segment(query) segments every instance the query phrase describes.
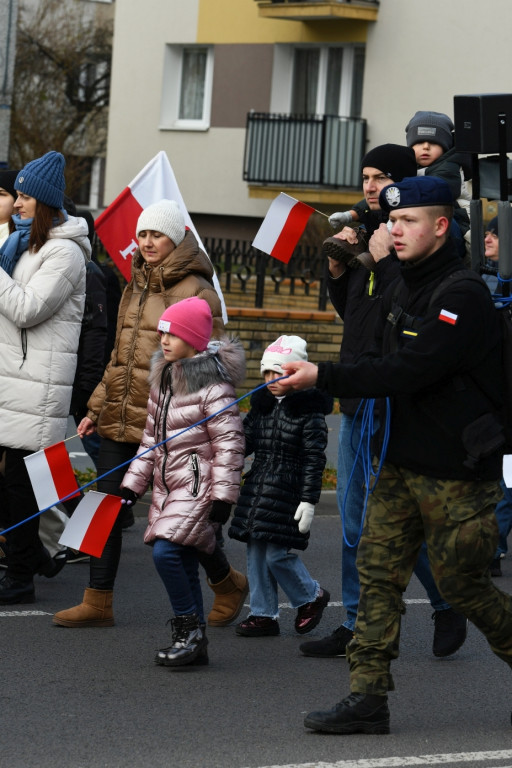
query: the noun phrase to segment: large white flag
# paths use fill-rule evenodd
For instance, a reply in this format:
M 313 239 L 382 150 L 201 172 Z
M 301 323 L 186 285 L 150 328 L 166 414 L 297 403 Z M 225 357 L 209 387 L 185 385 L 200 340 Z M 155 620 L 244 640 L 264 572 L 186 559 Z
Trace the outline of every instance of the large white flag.
M 165 152 L 161 150 L 137 175 L 109 206 L 99 215 L 95 222 L 96 232 L 111 257 L 127 280 L 131 277 L 131 258 L 137 247 L 135 232 L 138 218 L 146 207 L 163 199 L 172 199 L 178 203 L 184 216 L 186 225 L 194 234 L 202 250 L 207 253 L 196 230 L 183 200 L 175 175 Z M 214 271 L 213 282 L 221 302 L 224 323 L 228 320 L 224 300 L 217 276 Z

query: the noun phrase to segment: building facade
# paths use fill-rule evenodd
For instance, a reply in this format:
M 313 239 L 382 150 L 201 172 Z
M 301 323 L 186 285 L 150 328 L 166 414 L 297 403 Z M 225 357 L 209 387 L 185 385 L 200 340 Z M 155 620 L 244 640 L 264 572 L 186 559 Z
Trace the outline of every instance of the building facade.
M 453 95 L 510 91 L 511 53 L 507 38 L 512 18 L 510 0 L 494 0 L 484 7 L 480 0 L 380 0 L 156 0 L 124 0 L 115 4 L 115 25 L 107 154 L 105 200 L 107 205 L 159 150 L 167 152 L 186 204 L 201 235 L 252 238 L 272 199 L 282 190 L 326 213 L 347 208 L 360 197 L 360 161 L 366 149 L 384 142 L 405 143 L 405 123 L 419 109 L 453 113 Z M 482 15 L 492 15 L 492 23 L 481 24 Z

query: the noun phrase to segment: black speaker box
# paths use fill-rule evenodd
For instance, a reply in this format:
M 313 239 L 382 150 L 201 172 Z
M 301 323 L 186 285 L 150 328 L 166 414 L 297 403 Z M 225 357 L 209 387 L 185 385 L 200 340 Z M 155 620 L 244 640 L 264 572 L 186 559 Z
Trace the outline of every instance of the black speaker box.
M 512 151 L 512 94 L 480 94 L 476 95 L 464 95 L 454 96 L 454 110 L 455 144 L 457 150 L 467 152 L 483 154 L 499 152 L 501 148 L 499 144 L 499 135 L 500 115 L 505 115 L 506 134 L 504 152 Z

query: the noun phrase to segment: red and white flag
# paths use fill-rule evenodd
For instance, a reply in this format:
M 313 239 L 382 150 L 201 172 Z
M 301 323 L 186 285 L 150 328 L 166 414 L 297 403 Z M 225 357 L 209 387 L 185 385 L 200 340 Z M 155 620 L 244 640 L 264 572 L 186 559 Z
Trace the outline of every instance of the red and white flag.
M 59 544 L 84 552 L 95 557 L 101 557 L 107 539 L 112 529 L 121 505 L 121 498 L 113 495 L 105 494 L 94 491 L 88 491 L 76 508 L 59 540 Z
M 109 206 L 99 215 L 95 222 L 95 230 L 110 256 L 128 282 L 131 277 L 131 259 L 137 247 L 136 226 L 139 215 L 146 207 L 163 199 L 171 199 L 176 201 L 180 207 L 184 216 L 186 225 L 194 234 L 202 250 L 207 253 L 200 239 L 185 205 L 172 168 L 165 152 L 160 151 L 137 175 Z M 216 275 L 214 272 L 213 283 L 221 301 L 224 322 L 228 322 L 224 299 Z
M 78 485 L 68 453 L 64 442 L 59 442 L 24 458 L 26 466 L 39 509 L 44 510 L 50 507 L 69 494 L 77 495 Z
M 288 263 L 312 213 L 315 209 L 291 197 L 284 193 L 280 193 L 278 197 L 274 199 L 252 243 L 254 247 L 285 263 Z

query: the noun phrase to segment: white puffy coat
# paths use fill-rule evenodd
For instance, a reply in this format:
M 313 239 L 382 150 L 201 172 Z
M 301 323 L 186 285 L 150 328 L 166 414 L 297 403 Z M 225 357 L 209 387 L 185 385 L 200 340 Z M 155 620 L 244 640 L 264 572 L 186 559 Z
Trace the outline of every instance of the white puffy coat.
M 0 446 L 35 451 L 62 440 L 65 436 L 76 363 L 76 356 L 85 301 L 85 266 L 91 251 L 85 219 L 70 217 L 67 221 L 51 230 L 48 240 L 36 254 L 25 250 L 15 267 L 11 277 L 0 267 Z

